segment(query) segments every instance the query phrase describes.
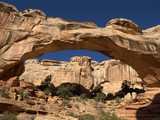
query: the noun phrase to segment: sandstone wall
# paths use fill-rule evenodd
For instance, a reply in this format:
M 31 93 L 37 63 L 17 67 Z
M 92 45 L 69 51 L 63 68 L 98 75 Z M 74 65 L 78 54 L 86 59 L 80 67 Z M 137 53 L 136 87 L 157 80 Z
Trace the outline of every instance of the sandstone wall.
M 25 69 L 24 73 L 20 76 L 21 81 L 23 78 L 25 81 L 29 81 L 34 83 L 36 85 L 41 85 L 41 83 L 48 77 L 46 76 L 51 76 L 51 81 L 56 87 L 65 82 L 76 83 L 82 85 L 87 89 L 91 90 L 98 86 L 99 85 L 103 86 L 103 92 L 107 94 L 109 92 L 115 93 L 121 89 L 122 82 L 125 80 L 130 81 L 133 86 L 137 88 L 142 88 L 142 81 L 138 76 L 138 75 L 135 70 L 131 67 L 117 60 L 110 60 L 99 63 L 95 61 L 91 61 L 91 59 L 92 58 L 83 56 L 81 57 L 76 56 L 76 57 L 71 58 L 71 62 L 63 62 L 47 60 L 43 60 L 41 61 L 34 59 L 27 60 L 25 63 Z
M 0 61 L 0 80 L 7 80 L 12 77 L 20 75 L 22 70 L 21 66 L 23 62 L 28 59 L 37 57 L 41 56 L 46 53 L 63 50 L 74 49 L 84 49 L 88 50 L 97 51 L 114 59 L 119 60 L 133 67 L 137 72 L 139 76 L 144 82 L 148 86 L 155 87 L 155 86 L 159 87 L 160 85 L 160 27 L 159 25 L 155 27 L 145 30 L 141 30 L 139 26 L 134 23 L 133 21 L 121 18 L 114 19 L 108 22 L 105 28 L 101 28 L 97 27 L 94 23 L 88 22 L 77 22 L 66 20 L 60 18 L 48 17 L 40 10 L 33 9 L 29 9 L 19 12 L 16 7 L 6 3 L 0 2 Z

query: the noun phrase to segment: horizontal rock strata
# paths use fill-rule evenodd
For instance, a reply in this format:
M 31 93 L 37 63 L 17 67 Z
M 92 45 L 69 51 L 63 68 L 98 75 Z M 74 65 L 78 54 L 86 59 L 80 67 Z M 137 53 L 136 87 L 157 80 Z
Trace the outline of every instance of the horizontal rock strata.
M 95 61 L 91 61 L 91 58 L 86 56 L 81 56 L 83 57 L 75 56 L 77 57 L 72 57 L 70 62 L 61 62 L 57 61 L 45 60 L 40 61 L 36 59 L 31 59 L 26 61 L 25 64 L 25 69 L 24 73 L 20 76 L 20 80 L 28 81 L 33 83 L 38 86 L 40 86 L 49 76 L 51 80 L 51 81 L 54 85 L 56 87 L 64 83 L 76 83 L 81 85 L 85 87 L 86 89 L 91 90 L 99 86 L 103 86 L 103 92 L 106 94 L 110 93 L 114 93 L 120 91 L 123 81 L 126 80 L 132 84 L 134 88 L 138 88 L 141 89 L 143 88 L 142 83 L 142 81 L 138 76 L 137 72 L 131 67 L 117 60 L 110 60 L 99 63 Z
M 131 66 L 136 70 L 139 76 L 144 82 L 148 86 L 160 86 L 160 35 L 160 25 L 146 30 L 141 30 L 140 27 L 130 20 L 124 19 L 113 19 L 107 24 L 105 28 L 101 28 L 97 27 L 94 23 L 88 22 L 78 22 L 70 21 L 59 18 L 54 18 L 48 17 L 40 10 L 30 9 L 20 12 L 13 6 L 6 3 L 0 2 L 0 61 L 0 79 L 6 80 L 10 77 L 20 75 L 23 69 L 22 65 L 24 60 L 32 58 L 38 57 L 46 53 L 62 50 L 75 49 L 83 49 L 101 52 L 102 53 L 110 57 L 121 61 Z

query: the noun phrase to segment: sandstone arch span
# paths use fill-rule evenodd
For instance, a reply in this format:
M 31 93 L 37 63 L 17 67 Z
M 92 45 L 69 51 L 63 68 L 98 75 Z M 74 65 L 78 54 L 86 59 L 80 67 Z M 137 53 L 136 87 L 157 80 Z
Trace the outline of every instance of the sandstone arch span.
M 144 81 L 145 84 L 149 86 L 160 86 L 160 26 L 158 26 L 142 31 L 136 24 L 129 20 L 123 19 L 113 19 L 107 24 L 105 28 L 101 28 L 97 27 L 94 23 L 88 22 L 79 22 L 69 21 L 59 18 L 55 18 L 47 17 L 42 11 L 38 10 L 30 9 L 20 12 L 13 6 L 6 3 L 0 2 L 0 61 L 0 79 L 4 79 L 12 76 L 19 75 L 23 66 L 22 64 L 24 60 L 35 57 L 38 57 L 46 53 L 62 50 L 75 49 L 83 49 L 97 51 L 102 53 L 112 58 L 121 60 L 123 62 L 133 67 Z

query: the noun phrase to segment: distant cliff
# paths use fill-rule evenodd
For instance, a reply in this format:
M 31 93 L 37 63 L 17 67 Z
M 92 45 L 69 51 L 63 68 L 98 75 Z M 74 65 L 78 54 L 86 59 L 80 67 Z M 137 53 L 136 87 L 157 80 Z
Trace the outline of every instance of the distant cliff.
M 86 56 L 82 56 L 80 57 L 76 56 L 71 58 L 70 62 L 62 62 L 50 60 L 44 60 L 40 61 L 36 59 L 31 59 L 26 61 L 25 64 L 25 70 L 23 74 L 20 77 L 21 81 L 23 78 L 25 81 L 29 81 L 34 83 L 36 85 L 41 85 L 42 82 L 49 77 L 51 78 L 51 81 L 56 87 L 63 83 L 69 82 L 72 83 L 76 83 L 82 85 L 86 88 L 90 90 L 92 90 L 98 86 L 102 86 L 103 87 L 103 91 L 105 94 L 110 93 L 108 92 L 114 93 L 120 90 L 121 88 L 122 82 L 125 80 L 130 81 L 130 82 L 133 86 L 134 87 L 138 88 L 142 88 L 142 81 L 138 76 L 138 75 L 134 69 L 118 60 L 110 60 L 99 63 L 95 61 L 91 61 L 91 58 Z

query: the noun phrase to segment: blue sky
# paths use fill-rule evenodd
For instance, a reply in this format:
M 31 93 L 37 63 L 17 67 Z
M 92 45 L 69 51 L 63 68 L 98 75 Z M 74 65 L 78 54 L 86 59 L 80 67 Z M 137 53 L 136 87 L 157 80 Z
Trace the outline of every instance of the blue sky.
M 159 4 L 160 6 L 160 0 L 128 0 L 1 0 L 1 2 L 5 2 L 14 5 L 20 11 L 22 11 L 29 8 L 38 9 L 42 10 L 47 16 L 52 17 L 58 17 L 63 18 L 69 20 L 84 22 L 85 21 L 89 21 L 93 22 L 99 26 L 100 27 L 105 27 L 105 26 L 109 20 L 116 18 L 123 18 L 130 19 L 140 26 L 141 29 L 146 29 L 160 24 L 160 9 Z M 81 50 L 68 50 L 66 51 L 59 51 L 46 54 L 39 58 L 40 59 L 50 59 L 64 61 L 69 61 L 71 56 L 89 56 L 94 60 L 98 61 L 99 62 L 109 59 L 108 57 L 103 55 L 100 53 L 91 51 Z

